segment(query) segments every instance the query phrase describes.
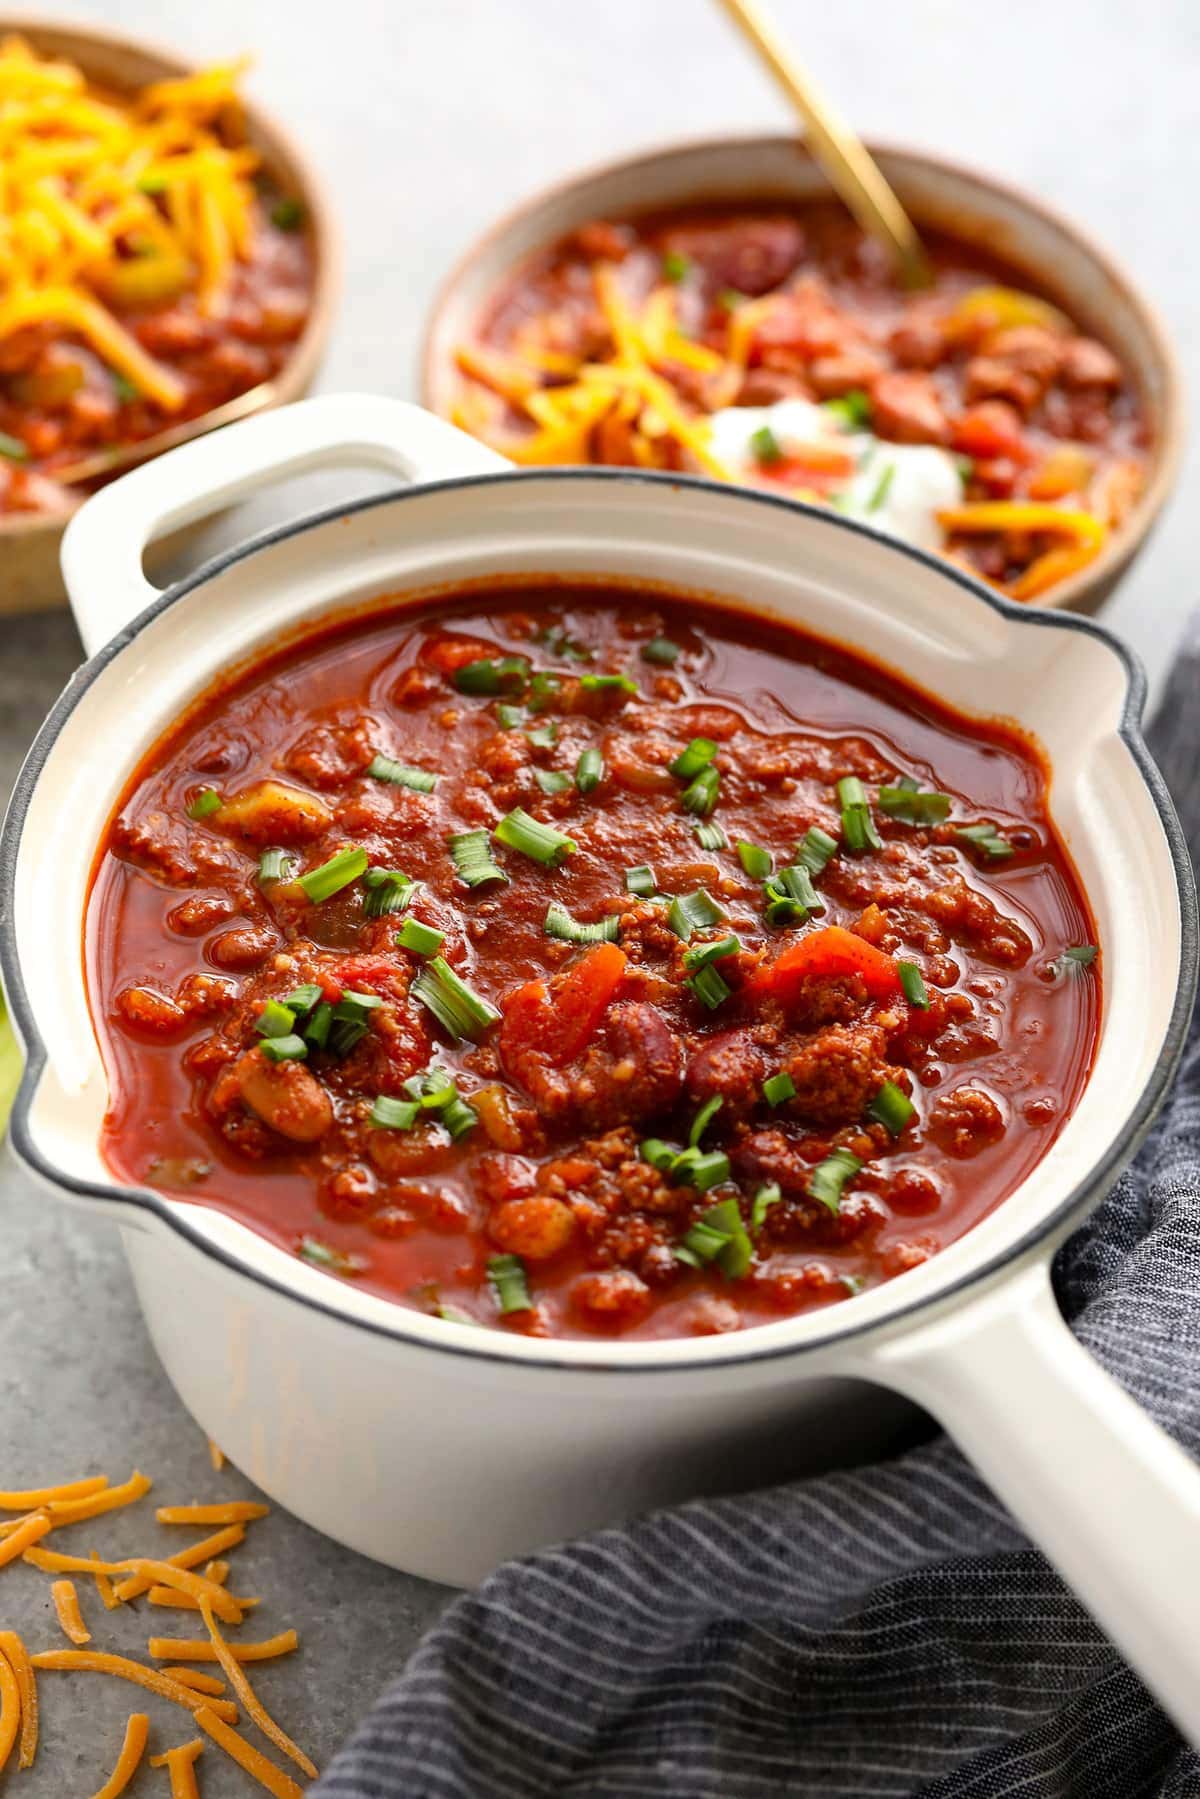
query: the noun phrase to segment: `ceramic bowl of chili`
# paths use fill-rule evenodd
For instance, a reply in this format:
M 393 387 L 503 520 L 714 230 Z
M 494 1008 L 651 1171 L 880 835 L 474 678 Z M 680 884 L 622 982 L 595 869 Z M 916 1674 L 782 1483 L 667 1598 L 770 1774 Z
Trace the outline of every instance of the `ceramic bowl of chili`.
M 46 21 L 24 15 L 0 16 L 0 85 L 42 96 L 42 133 L 55 135 L 63 170 L 47 200 L 50 235 L 61 239 L 45 263 L 32 265 L 36 291 L 10 279 L 0 324 L 0 614 L 64 603 L 58 548 L 66 521 L 100 479 L 108 452 L 154 454 L 217 424 L 301 397 L 313 383 L 329 332 L 337 287 L 337 248 L 331 211 L 318 176 L 299 146 L 259 105 L 240 99 L 240 65 L 202 72 L 213 93 L 181 90 L 175 115 L 168 84 L 193 81 L 199 72 L 172 50 L 102 25 Z M 241 197 L 214 186 L 229 209 L 215 236 L 234 233 L 227 303 L 205 310 L 203 258 L 185 269 L 169 234 L 171 163 L 194 140 L 202 147 L 206 131 L 226 157 L 215 176 L 247 183 Z M 125 144 L 120 156 L 96 148 L 86 131 L 98 115 L 108 144 Z M 14 158 L 31 148 L 30 180 L 40 177 L 32 135 L 15 143 Z M 59 485 L 55 474 L 87 467 L 95 477 Z M 192 118 L 187 145 L 169 132 Z M 149 97 L 162 106 L 157 141 Z M 242 152 L 247 173 L 239 177 L 235 161 Z M 130 215 L 118 233 L 117 214 Z
M 1139 735 L 1143 680 L 1125 649 L 1093 622 L 1014 605 L 932 557 L 816 505 L 658 471 L 515 469 L 442 420 L 396 401 L 344 395 L 246 421 L 148 463 L 94 497 L 68 528 L 63 568 L 90 659 L 53 710 L 19 779 L 0 845 L 0 965 L 27 1062 L 11 1138 L 30 1174 L 121 1229 L 150 1336 L 185 1404 L 213 1438 L 281 1503 L 354 1549 L 441 1580 L 472 1581 L 505 1556 L 668 1502 L 878 1453 L 924 1404 L 945 1423 L 1181 1719 L 1196 1725 L 1192 1588 L 1200 1475 L 1070 1336 L 1050 1293 L 1052 1251 L 1105 1192 L 1148 1128 L 1180 1054 L 1196 980 L 1196 902 L 1181 830 Z M 277 530 L 159 594 L 141 571 L 144 541 L 286 474 L 367 460 L 416 485 Z
M 578 175 L 535 196 L 482 235 L 448 278 L 430 318 L 421 373 L 424 403 L 522 464 L 593 463 L 685 469 L 821 502 L 949 559 L 1018 601 L 1094 612 L 1141 549 L 1176 476 L 1182 429 L 1182 388 L 1169 338 L 1146 298 L 1108 253 L 1036 198 L 993 177 L 921 152 L 874 143 L 870 149 L 924 234 L 935 276 L 930 289 L 905 293 L 880 249 L 833 199 L 823 176 L 797 139 L 754 136 L 671 146 Z

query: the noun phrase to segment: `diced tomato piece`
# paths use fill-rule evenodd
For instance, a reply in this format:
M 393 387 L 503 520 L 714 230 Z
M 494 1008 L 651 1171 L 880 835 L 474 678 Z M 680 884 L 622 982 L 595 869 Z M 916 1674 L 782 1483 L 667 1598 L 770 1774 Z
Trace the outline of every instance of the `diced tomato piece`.
M 462 667 L 474 661 L 485 659 L 501 654 L 494 644 L 488 644 L 479 639 L 458 637 L 447 634 L 426 644 L 422 652 L 422 659 L 434 667 L 446 678 L 450 678 Z
M 762 969 L 749 985 L 785 1001 L 804 980 L 859 975 L 872 998 L 885 1001 L 899 997 L 902 991 L 894 959 L 852 932 L 840 926 L 832 925 L 807 934 L 781 953 L 775 962 Z
M 1031 454 L 1023 433 L 1020 418 L 1015 409 L 1002 400 L 985 400 L 963 412 L 952 424 L 952 442 L 955 449 L 976 458 L 987 460 L 1004 458 L 1023 464 L 1030 460 Z
M 507 1064 L 532 1049 L 559 1067 L 573 1060 L 589 1042 L 624 976 L 628 958 L 615 944 L 601 943 L 588 950 L 580 959 L 549 982 L 538 980 L 524 984 L 505 1002 L 500 1051 Z

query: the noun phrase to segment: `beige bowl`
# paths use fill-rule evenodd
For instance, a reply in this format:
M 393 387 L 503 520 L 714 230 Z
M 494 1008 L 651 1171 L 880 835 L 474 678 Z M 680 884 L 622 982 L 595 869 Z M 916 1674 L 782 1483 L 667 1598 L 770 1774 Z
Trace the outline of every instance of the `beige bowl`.
M 300 398 L 312 385 L 329 332 L 337 287 L 337 251 L 329 205 L 317 176 L 290 138 L 257 106 L 246 108 L 247 135 L 262 155 L 266 171 L 284 192 L 298 196 L 306 208 L 314 243 L 314 285 L 308 321 L 287 362 L 272 380 L 246 392 L 216 411 L 167 430 L 139 446 L 139 461 L 228 420 Z M 195 72 L 192 64 L 170 51 L 101 26 L 0 14 L 0 38 L 13 32 L 27 39 L 37 51 L 74 62 L 94 83 L 120 93 L 136 90 L 150 83 Z M 50 515 L 0 513 L 0 614 L 66 604 L 59 565 L 59 543 L 68 518 L 85 496 L 81 494 L 76 506 Z
M 1143 545 L 1176 477 L 1183 434 L 1181 381 L 1170 340 L 1155 312 L 1122 269 L 1080 230 L 1029 195 L 1001 181 L 924 153 L 872 143 L 870 149 L 918 225 L 944 230 L 1003 259 L 1086 328 L 1108 342 L 1133 375 L 1150 419 L 1153 447 L 1148 483 L 1139 504 L 1092 564 L 1051 591 L 1043 604 L 1093 613 L 1101 606 Z M 668 147 L 596 169 L 547 189 L 499 221 L 470 248 L 441 289 L 428 327 L 421 374 L 424 404 L 448 416 L 458 389 L 454 347 L 471 335 L 488 300 L 528 256 L 589 220 L 707 202 L 794 201 L 829 195 L 829 184 L 801 142 L 789 137 L 732 137 Z

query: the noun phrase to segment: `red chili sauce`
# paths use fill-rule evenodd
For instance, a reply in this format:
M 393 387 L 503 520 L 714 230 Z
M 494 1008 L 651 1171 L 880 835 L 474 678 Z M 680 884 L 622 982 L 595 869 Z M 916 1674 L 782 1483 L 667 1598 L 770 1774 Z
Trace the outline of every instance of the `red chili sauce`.
M 836 1303 L 920 1264 L 986 1216 L 1042 1158 L 1081 1094 L 1096 1044 L 1101 999 L 1090 909 L 1048 812 L 1045 761 L 1014 729 L 964 718 L 866 661 L 786 627 L 687 598 L 528 583 L 377 614 L 286 647 L 201 700 L 135 771 L 100 848 L 85 930 L 90 999 L 112 1087 L 102 1149 L 116 1176 L 220 1209 L 336 1276 L 416 1309 L 531 1335 L 665 1337 L 738 1329 Z

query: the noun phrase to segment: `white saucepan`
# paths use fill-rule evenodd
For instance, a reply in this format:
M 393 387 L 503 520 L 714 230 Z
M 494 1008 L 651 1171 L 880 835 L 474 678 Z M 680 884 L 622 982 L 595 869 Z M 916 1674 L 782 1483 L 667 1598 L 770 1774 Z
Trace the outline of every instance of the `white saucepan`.
M 186 1406 L 240 1467 L 294 1513 L 359 1551 L 439 1580 L 471 1582 L 502 1557 L 668 1502 L 879 1451 L 917 1400 L 942 1421 L 1189 1732 L 1200 1735 L 1200 1471 L 1089 1358 L 1060 1320 L 1047 1277 L 1053 1250 L 1103 1195 L 1146 1133 L 1180 1053 L 1197 975 L 1196 904 L 1182 835 L 1139 734 L 1142 678 L 1119 643 L 1088 621 L 1015 608 L 946 566 L 819 509 L 693 480 L 612 470 L 509 471 L 500 459 L 419 409 L 379 398 L 315 400 L 229 428 L 137 470 L 89 501 L 66 534 L 64 573 L 90 659 L 55 706 L 19 779 L 0 847 L 0 953 L 10 1005 L 29 1060 L 11 1126 L 17 1154 L 50 1188 L 119 1223 L 152 1340 Z M 731 1335 L 673 1341 L 543 1341 L 454 1324 L 388 1303 L 320 1273 L 214 1211 L 115 1183 L 97 1149 L 107 1087 L 89 1015 L 79 947 L 91 859 L 120 789 L 146 748 L 219 673 L 298 625 L 374 599 L 492 575 L 576 571 L 712 593 L 869 652 L 964 711 L 1008 715 L 1040 737 L 1053 762 L 1052 807 L 1091 899 L 1104 951 L 1104 1017 L 1094 1071 L 1076 1111 L 1043 1161 L 999 1209 L 936 1259 L 835 1309 Z M 195 519 L 286 473 L 368 461 L 419 485 L 272 533 L 160 595 L 144 579 L 140 554 L 151 535 Z

